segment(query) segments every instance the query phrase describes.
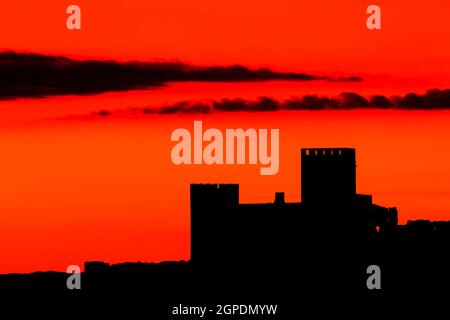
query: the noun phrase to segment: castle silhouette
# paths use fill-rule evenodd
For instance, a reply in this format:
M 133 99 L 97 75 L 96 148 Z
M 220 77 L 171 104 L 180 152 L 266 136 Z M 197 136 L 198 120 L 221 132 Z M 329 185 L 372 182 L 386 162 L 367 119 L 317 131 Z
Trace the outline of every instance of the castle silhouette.
M 233 261 L 245 261 L 245 265 L 260 264 L 262 260 L 278 261 L 282 256 L 283 251 L 295 250 L 304 242 L 314 240 L 316 245 L 343 242 L 350 244 L 364 240 L 367 236 L 376 237 L 386 237 L 395 233 L 397 226 L 397 209 L 383 207 L 372 203 L 372 196 L 356 194 L 356 168 L 355 149 L 345 148 L 316 148 L 301 150 L 301 202 L 285 203 L 284 192 L 276 192 L 274 202 L 257 204 L 239 204 L 239 184 L 192 184 L 190 189 L 191 197 L 191 260 L 194 265 L 202 266 L 214 264 L 219 265 L 227 264 Z
M 356 189 L 356 150 L 351 148 L 301 148 L 301 202 L 285 203 L 284 192 L 277 192 L 273 202 L 253 204 L 241 204 L 239 200 L 239 184 L 190 184 L 191 231 L 191 259 L 187 262 L 169 262 L 162 264 L 126 263 L 112 265 L 102 262 L 85 262 L 85 274 L 92 274 L 94 280 L 105 274 L 117 272 L 123 276 L 127 271 L 145 275 L 167 271 L 171 274 L 180 274 L 201 283 L 207 278 L 220 276 L 224 283 L 230 284 L 244 279 L 255 286 L 262 278 L 266 281 L 272 277 L 293 280 L 299 274 L 308 274 L 313 280 L 312 287 L 329 284 L 330 280 L 326 275 L 330 266 L 340 275 L 338 284 L 357 289 L 365 289 L 366 267 L 372 264 L 382 265 L 388 271 L 384 278 L 389 287 L 398 288 L 408 285 L 408 280 L 417 271 L 423 274 L 430 269 L 444 271 L 450 264 L 441 253 L 450 248 L 450 222 L 421 220 L 410 221 L 405 225 L 398 225 L 398 213 L 396 207 L 384 207 L 373 203 L 371 195 L 357 194 Z M 422 286 L 431 285 L 443 280 L 442 276 L 434 282 L 429 276 L 424 276 Z M 103 281 L 95 287 L 108 285 Z
M 450 282 L 448 251 L 450 247 L 450 221 L 411 220 L 405 225 L 398 225 L 397 209 L 374 204 L 370 195 L 356 193 L 356 149 L 346 148 L 309 148 L 301 150 L 301 201 L 290 203 L 285 201 L 284 192 L 276 192 L 273 202 L 243 205 L 239 200 L 239 184 L 190 184 L 191 217 L 191 261 L 177 261 L 158 263 L 123 263 L 110 265 L 104 262 L 92 261 L 85 263 L 85 270 L 82 275 L 82 294 L 88 292 L 90 297 L 137 301 L 142 299 L 142 307 L 146 309 L 150 298 L 156 310 L 165 316 L 168 306 L 186 300 L 216 303 L 232 297 L 244 301 L 274 301 L 285 302 L 292 298 L 291 293 L 301 290 L 310 296 L 312 302 L 316 291 L 320 300 L 325 291 L 373 293 L 366 288 L 367 266 L 376 265 L 382 270 L 382 294 L 413 292 L 437 292 L 448 289 Z M 78 294 L 69 292 L 65 285 L 67 273 L 46 272 L 23 275 L 0 275 L 0 289 L 10 292 L 19 288 L 35 289 L 40 295 L 44 292 L 62 292 L 69 297 Z M 285 304 L 285 314 L 296 313 L 296 302 Z
M 383 266 L 385 287 L 396 289 L 410 287 L 435 287 L 450 282 L 446 270 L 450 264 L 443 252 L 450 248 L 450 221 L 433 222 L 426 220 L 409 221 L 406 225 L 398 225 L 398 213 L 396 207 L 384 207 L 373 203 L 371 195 L 357 194 L 356 189 L 356 151 L 351 148 L 301 148 L 301 202 L 285 203 L 284 192 L 276 192 L 273 203 L 241 204 L 239 200 L 239 184 L 192 184 L 190 190 L 191 212 L 191 261 L 193 269 L 202 271 L 221 270 L 228 274 L 240 274 L 247 280 L 253 276 L 257 282 L 264 275 L 276 274 L 292 279 L 294 274 L 307 274 L 316 279 L 311 286 L 326 285 L 335 280 L 325 276 L 330 266 L 340 275 L 334 285 L 366 289 L 366 267 L 373 264 Z M 412 284 L 408 282 L 418 274 L 420 279 Z M 426 275 L 427 270 L 438 277 L 434 281 L 432 276 Z

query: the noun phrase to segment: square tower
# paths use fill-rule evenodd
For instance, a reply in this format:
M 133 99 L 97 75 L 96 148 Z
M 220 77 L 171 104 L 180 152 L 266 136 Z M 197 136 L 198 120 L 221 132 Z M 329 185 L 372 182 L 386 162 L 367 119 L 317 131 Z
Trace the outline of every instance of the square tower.
M 230 224 L 232 213 L 239 205 L 239 184 L 190 184 L 190 191 L 191 221 L 191 261 L 198 266 L 200 265 L 207 266 L 213 264 L 222 263 L 225 250 L 230 240 Z
M 309 148 L 307 149 L 301 149 L 301 200 L 305 205 L 324 206 L 330 206 L 342 204 L 349 204 L 354 201 L 356 193 L 356 168 L 355 149 L 349 148 Z

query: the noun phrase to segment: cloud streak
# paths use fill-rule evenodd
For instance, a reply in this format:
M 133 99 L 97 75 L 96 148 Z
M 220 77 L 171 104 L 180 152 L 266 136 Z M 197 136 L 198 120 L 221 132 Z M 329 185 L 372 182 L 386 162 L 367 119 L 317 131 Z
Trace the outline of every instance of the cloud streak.
M 204 101 L 183 101 L 172 104 L 159 107 L 153 107 L 133 108 L 114 110 L 101 110 L 83 115 L 70 115 L 65 119 L 83 119 L 131 117 L 149 115 L 194 114 L 207 114 L 215 112 L 269 112 L 287 110 L 306 110 L 310 111 L 329 110 L 377 109 L 406 110 L 431 110 L 450 109 L 450 89 L 441 90 L 439 89 L 431 89 L 422 95 L 411 93 L 401 96 L 388 97 L 381 95 L 375 95 L 368 98 L 362 96 L 356 93 L 348 92 L 341 93 L 339 96 L 333 97 L 314 95 L 307 95 L 300 97 L 295 97 L 285 100 L 280 101 L 269 97 L 261 97 L 255 100 L 248 100 L 239 98 Z
M 362 81 L 360 77 L 348 77 L 334 78 L 303 73 L 283 72 L 277 72 L 266 68 L 252 69 L 239 65 L 229 66 L 197 66 L 176 62 L 123 62 L 92 60 L 76 60 L 61 56 L 53 56 L 30 53 L 2 52 L 0 56 L 0 99 L 11 99 L 23 97 L 44 97 L 52 95 L 77 94 L 91 94 L 112 91 L 118 91 L 163 86 L 168 82 L 183 81 L 227 82 L 250 81 L 283 80 L 310 81 L 317 80 L 338 81 Z

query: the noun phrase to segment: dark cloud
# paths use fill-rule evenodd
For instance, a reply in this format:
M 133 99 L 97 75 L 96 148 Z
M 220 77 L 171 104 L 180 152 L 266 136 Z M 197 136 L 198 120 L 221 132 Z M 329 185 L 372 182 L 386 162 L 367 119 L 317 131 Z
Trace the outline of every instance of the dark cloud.
M 281 109 L 296 110 L 314 110 L 331 109 L 335 109 L 339 107 L 340 101 L 336 98 L 323 97 L 315 95 L 306 95 L 300 98 L 295 97 L 288 100 L 283 103 L 281 103 L 280 107 Z
M 226 111 L 224 112 L 231 111 L 275 111 L 280 108 L 279 102 L 269 97 L 261 97 L 254 101 L 246 100 L 238 98 L 239 99 L 224 99 L 217 101 L 213 101 L 211 105 L 211 109 L 215 111 Z
M 340 95 L 340 103 L 341 101 L 340 107 L 343 109 L 364 108 L 369 106 L 368 100 L 362 96 L 355 93 L 347 92 L 345 92 Z
M 111 113 L 111 112 L 107 110 L 101 110 L 96 113 L 101 117 L 106 117 L 112 114 Z
M 247 100 L 240 98 L 215 100 L 204 102 L 198 102 L 184 101 L 156 108 L 157 107 L 134 108 L 111 111 L 103 110 L 82 116 L 70 116 L 65 118 L 76 119 L 86 119 L 102 117 L 110 117 L 128 115 L 169 114 L 205 114 L 215 112 L 261 112 L 285 110 L 340 110 L 363 109 L 390 109 L 413 110 L 427 110 L 450 109 L 450 89 L 441 90 L 439 89 L 432 89 L 421 95 L 410 93 L 402 97 L 396 96 L 390 98 L 381 95 L 377 95 L 366 98 L 356 93 L 347 92 L 343 93 L 336 97 L 330 97 L 314 95 L 306 95 L 302 97 L 294 97 L 287 100 L 280 101 L 269 97 L 261 97 L 255 100 Z
M 393 104 L 390 99 L 384 96 L 380 95 L 375 95 L 370 98 L 369 105 L 373 107 L 373 108 L 386 109 L 387 109 L 393 106 Z
M 138 89 L 154 86 L 161 86 L 170 81 L 222 81 L 226 82 L 241 81 L 286 80 L 308 81 L 317 80 L 340 81 L 361 81 L 359 77 L 337 78 L 324 77 L 301 73 L 286 73 L 273 71 L 266 68 L 256 69 L 250 69 L 240 65 L 203 67 L 174 62 L 131 62 L 121 63 L 113 61 L 86 60 L 80 61 L 61 56 L 50 56 L 28 53 L 2 52 L 0 56 L 0 99 L 9 99 L 21 97 L 43 97 L 51 95 L 76 94 L 88 94 L 112 91 Z
M 162 107 L 158 110 L 155 110 L 156 113 L 161 114 L 165 114 L 186 113 L 191 113 L 202 114 L 209 113 L 211 108 L 208 104 L 204 103 L 196 102 L 192 103 L 186 102 L 182 102 L 176 103 L 172 105 Z
M 433 89 L 428 91 L 423 95 L 413 93 L 409 93 L 402 97 L 396 96 L 391 99 L 393 106 L 402 109 L 414 109 L 418 110 L 441 109 L 450 109 L 450 89 L 441 90 L 439 89 Z
M 148 70 L 135 63 L 128 63 L 122 64 L 110 61 L 77 61 L 63 57 L 55 56 L 46 56 L 34 54 L 21 54 L 8 52 L 0 54 L 0 98 L 6 99 L 20 97 L 39 97 L 60 94 L 85 94 L 117 90 L 124 90 L 152 86 L 162 85 L 162 82 L 153 77 L 148 77 Z

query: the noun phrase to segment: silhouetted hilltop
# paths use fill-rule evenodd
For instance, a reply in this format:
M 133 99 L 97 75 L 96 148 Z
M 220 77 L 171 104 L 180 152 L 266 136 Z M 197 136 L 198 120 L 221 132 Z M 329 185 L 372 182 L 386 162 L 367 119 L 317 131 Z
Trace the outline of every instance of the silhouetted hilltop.
M 38 294 L 57 292 L 69 297 L 78 296 L 87 298 L 126 301 L 144 300 L 142 306 L 149 304 L 166 319 L 169 308 L 175 304 L 188 301 L 195 303 L 223 303 L 231 299 L 255 303 L 266 301 L 283 304 L 284 314 L 296 313 L 293 291 L 306 296 L 305 301 L 323 298 L 324 292 L 340 295 L 357 293 L 360 297 L 391 296 L 425 292 L 432 294 L 448 289 L 450 285 L 450 263 L 448 256 L 450 245 L 450 221 L 415 220 L 403 225 L 398 225 L 397 210 L 372 203 L 372 196 L 356 193 L 356 151 L 350 148 L 310 148 L 301 150 L 301 173 L 302 202 L 286 203 L 283 192 L 277 192 L 273 202 L 253 204 L 241 204 L 239 200 L 239 184 L 192 184 L 190 189 L 191 205 L 191 261 L 167 261 L 159 263 L 129 262 L 114 264 L 98 261 L 85 262 L 85 270 L 81 275 L 81 290 L 68 290 L 66 284 L 69 273 L 45 272 L 22 275 L 0 275 L 0 290 L 6 292 L 30 290 Z M 369 290 L 366 283 L 368 276 L 367 267 L 377 265 L 381 271 L 381 290 Z
M 84 268 L 86 272 L 153 272 L 157 273 L 162 272 L 184 272 L 189 270 L 190 266 L 190 261 L 164 261 L 159 263 L 137 262 L 127 262 L 115 264 L 111 264 L 99 261 L 93 261 L 85 262 Z

